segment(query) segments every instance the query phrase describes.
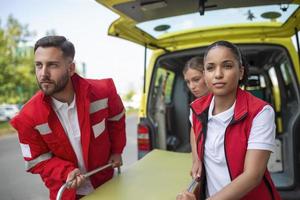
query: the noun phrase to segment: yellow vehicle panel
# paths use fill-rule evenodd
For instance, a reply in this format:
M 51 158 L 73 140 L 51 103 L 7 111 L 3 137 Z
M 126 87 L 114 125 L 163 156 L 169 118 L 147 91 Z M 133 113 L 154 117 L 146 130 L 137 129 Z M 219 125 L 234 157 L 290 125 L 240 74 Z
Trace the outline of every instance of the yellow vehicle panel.
M 225 38 L 228 40 L 239 38 L 255 38 L 266 37 L 270 38 L 283 37 L 290 37 L 295 33 L 294 27 L 300 28 L 300 11 L 299 9 L 289 17 L 285 23 L 280 23 L 275 21 L 248 23 L 237 23 L 233 25 L 216 25 L 210 26 L 210 25 L 197 28 L 191 28 L 169 33 L 167 31 L 161 36 L 156 38 L 147 32 L 140 29 L 137 25 L 141 22 L 128 15 L 129 13 L 120 10 L 120 6 L 129 3 L 134 3 L 131 5 L 138 6 L 139 1 L 117 0 L 95 0 L 98 2 L 119 15 L 121 17 L 111 24 L 108 33 L 109 35 L 119 37 L 128 40 L 144 46 L 146 43 L 149 49 L 165 48 L 170 49 L 185 44 L 190 44 L 197 40 L 206 41 L 215 41 L 221 38 Z M 214 8 L 210 8 L 207 12 L 214 10 L 247 6 L 256 6 L 264 4 L 272 4 L 289 3 L 300 4 L 300 0 L 272 1 L 246 1 L 230 0 L 225 2 L 223 1 L 216 0 L 207 2 L 207 4 L 214 4 L 219 5 Z M 140 14 L 144 21 L 152 21 L 162 16 L 162 9 L 152 10 L 146 11 L 141 8 L 133 8 L 130 13 L 141 12 Z M 173 11 L 168 6 L 172 7 L 172 4 L 176 4 L 181 5 L 182 1 L 168 1 L 165 8 L 171 16 Z M 193 10 L 185 11 L 181 14 L 193 13 L 197 8 L 196 6 L 191 8 Z M 177 13 L 173 13 L 175 17 Z M 151 15 L 150 19 L 147 17 Z

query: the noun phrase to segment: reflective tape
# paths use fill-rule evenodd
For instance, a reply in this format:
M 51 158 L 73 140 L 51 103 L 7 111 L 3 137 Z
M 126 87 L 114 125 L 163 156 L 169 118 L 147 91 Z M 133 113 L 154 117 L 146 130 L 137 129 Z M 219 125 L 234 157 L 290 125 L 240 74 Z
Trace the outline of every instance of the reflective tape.
M 45 135 L 51 133 L 52 132 L 48 124 L 49 123 L 45 123 L 43 124 L 42 124 L 35 126 L 35 129 L 39 131 L 41 135 Z
M 123 117 L 125 113 L 125 109 L 123 109 L 123 111 L 121 113 L 114 116 L 110 118 L 107 119 L 110 121 L 118 121 Z
M 92 126 L 95 138 L 97 138 L 102 132 L 103 134 L 103 132 L 105 129 L 105 120 L 104 118 L 101 122 Z
M 30 169 L 39 163 L 46 160 L 50 159 L 52 157 L 52 153 L 50 152 L 43 154 L 34 159 L 29 161 L 25 161 L 25 169 L 28 170 Z
M 20 143 L 20 145 L 23 157 L 28 158 L 32 158 L 30 147 L 28 144 Z
M 108 107 L 108 98 L 106 98 L 99 100 L 95 101 L 90 104 L 90 114 L 94 113 L 100 110 L 104 109 Z

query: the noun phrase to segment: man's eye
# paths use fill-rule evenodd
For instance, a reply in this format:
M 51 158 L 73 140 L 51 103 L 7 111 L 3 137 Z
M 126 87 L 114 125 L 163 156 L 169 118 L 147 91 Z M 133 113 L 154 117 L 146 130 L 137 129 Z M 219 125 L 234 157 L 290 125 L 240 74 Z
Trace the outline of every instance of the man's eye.
M 42 68 L 42 64 L 40 63 L 35 63 L 35 68 L 37 69 L 41 69 Z
M 59 66 L 55 63 L 53 63 L 49 64 L 50 69 L 51 68 L 55 68 Z

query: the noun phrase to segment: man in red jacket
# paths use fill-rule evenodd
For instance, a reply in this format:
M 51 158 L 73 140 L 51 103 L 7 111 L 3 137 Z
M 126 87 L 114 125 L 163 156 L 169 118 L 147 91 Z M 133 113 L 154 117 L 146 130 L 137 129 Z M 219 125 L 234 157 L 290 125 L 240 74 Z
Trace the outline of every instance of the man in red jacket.
M 74 45 L 62 36 L 48 36 L 42 38 L 36 42 L 34 49 L 35 59 L 35 69 L 37 81 L 41 90 L 36 93 L 25 105 L 18 115 L 12 119 L 11 124 L 17 129 L 22 152 L 26 165 L 26 170 L 35 174 L 39 174 L 50 191 L 50 199 L 55 199 L 59 188 L 67 181 L 73 180 L 69 189 L 64 192 L 63 199 L 77 199 L 92 192 L 95 188 L 112 178 L 113 174 L 113 169 L 108 169 L 89 178 L 84 178 L 82 174 L 111 162 L 117 167 L 121 165 L 121 155 L 126 143 L 125 122 L 125 110 L 121 100 L 117 93 L 112 79 L 95 80 L 82 78 L 75 73 L 75 65 L 73 61 L 75 53 Z

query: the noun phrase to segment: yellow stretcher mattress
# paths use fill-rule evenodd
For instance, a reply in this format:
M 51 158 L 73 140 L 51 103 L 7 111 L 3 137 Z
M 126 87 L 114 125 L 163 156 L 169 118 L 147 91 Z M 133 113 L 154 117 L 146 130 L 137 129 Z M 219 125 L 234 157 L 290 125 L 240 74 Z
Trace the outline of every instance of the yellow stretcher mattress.
M 187 188 L 192 179 L 189 174 L 192 163 L 190 153 L 180 153 L 158 150 L 153 150 L 140 160 L 125 170 L 124 169 L 120 175 L 115 175 L 113 179 L 112 179 L 95 190 L 94 192 L 82 199 L 85 200 L 175 200 L 178 193 Z

